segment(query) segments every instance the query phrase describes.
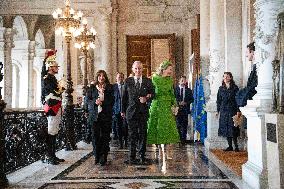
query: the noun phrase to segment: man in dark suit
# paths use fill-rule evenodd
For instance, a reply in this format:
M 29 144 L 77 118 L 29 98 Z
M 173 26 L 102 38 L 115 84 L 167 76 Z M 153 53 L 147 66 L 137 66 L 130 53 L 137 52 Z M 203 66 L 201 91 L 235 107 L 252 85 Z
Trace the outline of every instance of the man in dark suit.
M 140 61 L 135 61 L 132 66 L 132 70 L 135 76 L 130 77 L 125 80 L 125 91 L 123 97 L 122 116 L 125 116 L 128 124 L 129 140 L 129 159 L 124 163 L 132 164 L 145 163 L 146 142 L 147 128 L 147 122 L 149 113 L 148 112 L 148 108 L 147 103 L 153 95 L 154 91 L 152 83 L 150 79 L 142 76 L 143 66 Z M 136 149 L 138 143 L 140 159 L 138 161 L 136 158 Z
M 253 42 L 247 45 L 247 47 L 246 56 L 251 63 L 252 63 L 251 67 L 251 71 L 248 79 L 246 87 L 243 88 L 238 91 L 235 98 L 236 98 L 236 101 L 239 107 L 243 107 L 247 105 L 247 101 L 250 100 L 252 100 L 252 98 L 257 92 L 255 88 L 256 88 L 258 84 L 258 80 L 257 71 L 256 65 L 254 61 L 254 56 L 255 48 L 254 43 L 256 42 Z
M 186 84 L 186 76 L 181 76 L 179 82 L 179 86 L 176 87 L 175 92 L 176 99 L 179 106 L 179 108 L 177 116 L 177 125 L 180 136 L 181 143 L 184 144 L 186 143 L 187 130 L 188 122 L 188 114 L 190 114 L 190 105 L 193 101 L 193 98 L 192 91 Z
M 120 149 L 124 148 L 123 147 L 123 142 L 127 147 L 127 135 L 128 131 L 127 126 L 125 119 L 121 116 L 122 110 L 122 99 L 124 92 L 124 74 L 122 73 L 117 73 L 116 80 L 117 81 L 113 86 L 114 96 L 115 100 L 113 108 L 113 112 L 114 120 L 113 118 L 114 124 L 114 129 L 116 132 L 117 133 L 120 144 Z
M 247 105 L 247 101 L 250 100 L 252 100 L 254 95 L 257 93 L 256 88 L 258 84 L 258 77 L 257 73 L 256 62 L 254 61 L 255 55 L 254 57 L 255 47 L 255 42 L 253 42 L 247 45 L 246 56 L 251 64 L 251 71 L 249 77 L 247 81 L 247 85 L 243 88 L 241 89 L 237 92 L 235 97 L 237 104 L 239 107 L 243 107 Z M 247 126 L 247 121 L 246 117 L 242 117 L 244 118 L 243 122 L 243 126 L 246 130 Z M 242 115 L 238 113 L 239 118 Z

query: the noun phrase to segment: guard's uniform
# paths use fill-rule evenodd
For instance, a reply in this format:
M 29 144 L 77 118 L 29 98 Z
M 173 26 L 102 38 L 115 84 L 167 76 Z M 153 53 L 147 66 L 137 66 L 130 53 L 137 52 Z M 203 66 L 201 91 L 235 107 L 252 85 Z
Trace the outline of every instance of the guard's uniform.
M 50 73 L 55 73 L 53 72 L 48 73 L 47 71 L 51 67 L 59 67 L 55 60 L 55 51 L 48 51 L 42 69 L 42 102 L 44 106 L 44 111 L 47 117 L 48 123 L 48 132 L 46 136 L 47 153 L 46 155 L 47 159 L 46 161 L 51 164 L 56 165 L 60 162 L 64 162 L 66 160 L 58 158 L 55 154 L 56 150 L 56 136 L 59 130 L 59 125 L 61 121 L 61 115 L 62 93 L 62 88 L 58 84 L 56 77 Z
M 58 84 L 57 80 L 55 76 L 51 74 L 48 74 L 44 76 L 44 82 L 43 89 L 42 93 L 44 97 L 44 110 L 47 116 L 48 122 L 48 134 L 53 135 L 54 135 L 58 134 L 60 121 L 61 121 L 61 112 L 62 96 L 61 98 L 62 91 L 58 85 Z

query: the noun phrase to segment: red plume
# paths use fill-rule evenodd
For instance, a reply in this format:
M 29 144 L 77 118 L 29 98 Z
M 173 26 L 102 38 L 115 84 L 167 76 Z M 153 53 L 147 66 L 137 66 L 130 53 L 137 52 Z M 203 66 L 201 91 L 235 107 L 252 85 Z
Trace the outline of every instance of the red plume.
M 56 54 L 57 50 L 53 49 L 48 49 L 50 50 L 47 50 L 45 54 L 45 58 L 49 58 L 48 57 Z

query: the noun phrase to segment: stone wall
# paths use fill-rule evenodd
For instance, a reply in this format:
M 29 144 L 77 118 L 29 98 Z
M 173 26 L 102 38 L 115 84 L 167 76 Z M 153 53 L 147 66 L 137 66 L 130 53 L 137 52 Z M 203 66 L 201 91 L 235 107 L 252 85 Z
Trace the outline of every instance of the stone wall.
M 188 58 L 191 53 L 191 30 L 197 27 L 196 14 L 199 14 L 199 1 L 195 0 L 186 1 L 182 0 L 161 1 L 157 0 L 149 0 L 145 1 L 135 0 L 118 0 L 118 25 L 117 29 L 118 37 L 118 70 L 125 73 L 127 72 L 127 68 L 126 35 L 144 35 L 167 34 L 175 33 L 177 38 L 176 45 L 176 75 L 188 74 Z

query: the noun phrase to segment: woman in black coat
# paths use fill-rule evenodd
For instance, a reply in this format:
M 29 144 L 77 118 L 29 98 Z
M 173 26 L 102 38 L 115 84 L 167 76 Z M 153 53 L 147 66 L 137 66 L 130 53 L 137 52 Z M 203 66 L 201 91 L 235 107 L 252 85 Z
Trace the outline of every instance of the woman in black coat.
M 109 144 L 111 139 L 110 137 L 112 122 L 112 109 L 114 102 L 113 88 L 108 79 L 106 72 L 103 70 L 99 70 L 96 74 L 93 91 L 88 91 L 88 96 L 92 98 L 90 98 L 90 102 L 92 102 L 93 107 L 93 111 L 89 111 L 89 116 L 93 117 L 94 123 L 92 129 L 93 151 L 95 158 L 95 164 L 100 163 L 103 167 L 107 161 L 107 156 L 110 149 Z
M 233 151 L 232 143 L 232 139 L 233 139 L 235 147 L 235 151 L 239 151 L 238 146 L 237 138 L 240 134 L 240 130 L 238 126 L 234 126 L 233 118 L 232 117 L 236 115 L 241 116 L 240 111 L 235 99 L 236 93 L 237 93 L 239 89 L 235 83 L 231 72 L 224 72 L 222 84 L 219 88 L 217 95 L 217 115 L 219 115 L 219 126 L 218 135 L 220 136 L 227 137 L 228 145 L 230 146 L 224 151 Z

